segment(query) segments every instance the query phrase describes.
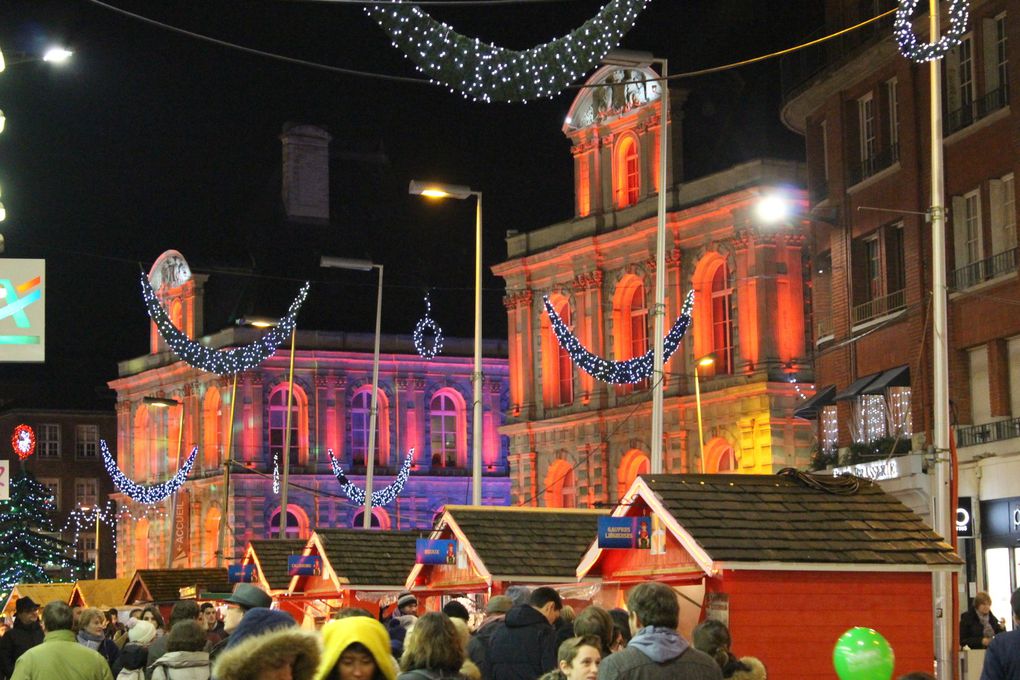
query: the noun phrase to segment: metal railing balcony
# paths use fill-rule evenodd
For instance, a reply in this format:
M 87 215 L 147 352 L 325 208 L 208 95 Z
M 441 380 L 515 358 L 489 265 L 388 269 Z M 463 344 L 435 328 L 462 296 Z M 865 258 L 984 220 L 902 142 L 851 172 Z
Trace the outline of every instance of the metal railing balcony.
M 848 186 L 853 186 L 891 166 L 899 160 L 899 151 L 898 144 L 894 144 L 876 151 L 871 157 L 864 159 L 858 164 L 848 168 Z
M 989 280 L 1017 271 L 1017 247 L 1012 247 L 988 258 L 964 266 L 956 269 L 951 273 L 949 282 L 951 287 L 956 290 L 963 290 Z
M 956 437 L 958 446 L 964 447 L 1020 437 L 1020 418 L 1007 419 L 990 423 L 956 428 Z
M 885 315 L 901 309 L 905 308 L 905 290 L 900 290 L 855 306 L 851 309 L 851 319 L 853 324 L 859 324 Z
M 944 134 L 948 136 L 960 130 L 969 126 L 994 112 L 1007 106 L 1009 102 L 1008 85 L 1003 85 L 998 88 L 973 101 L 964 103 L 959 109 L 947 113 L 944 120 Z

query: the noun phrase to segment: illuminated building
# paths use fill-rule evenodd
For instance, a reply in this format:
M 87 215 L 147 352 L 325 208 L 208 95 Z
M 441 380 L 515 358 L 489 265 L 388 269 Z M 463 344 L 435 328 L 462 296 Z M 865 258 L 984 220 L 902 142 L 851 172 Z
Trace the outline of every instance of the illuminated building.
M 493 268 L 505 281 L 510 365 L 510 407 L 502 433 L 509 437 L 513 503 L 569 507 L 614 502 L 638 475 L 650 469 L 651 395 L 647 380 L 633 385 L 608 385 L 580 372 L 557 343 L 542 305 L 544 294 L 585 347 L 603 357 L 621 361 L 648 351 L 654 278 L 659 134 L 659 85 L 652 70 L 603 67 L 588 82 L 610 85 L 584 89 L 574 102 L 562 130 L 572 143 L 575 172 L 575 218 L 530 232 L 507 234 L 507 260 Z M 803 203 L 803 167 L 793 162 L 761 160 L 679 184 L 681 94 L 674 92 L 667 211 L 666 328 L 677 318 L 687 290 L 695 290 L 694 324 L 675 355 L 665 364 L 664 463 L 666 472 L 768 472 L 791 465 L 807 465 L 814 437 L 806 421 L 794 419 L 793 412 L 813 383 L 806 341 L 805 226 L 799 218 L 778 226 L 764 225 L 755 212 L 760 198 L 778 189 L 796 203 Z M 705 454 L 699 457 L 694 375 L 695 360 L 712 354 L 714 366 L 700 368 Z

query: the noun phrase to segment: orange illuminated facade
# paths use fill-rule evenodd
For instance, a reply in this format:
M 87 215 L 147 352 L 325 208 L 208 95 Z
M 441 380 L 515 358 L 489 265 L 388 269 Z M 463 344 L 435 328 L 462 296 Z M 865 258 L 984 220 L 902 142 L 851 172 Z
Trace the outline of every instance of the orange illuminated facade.
M 542 303 L 544 295 L 588 350 L 615 361 L 643 354 L 652 346 L 652 331 L 661 92 L 652 70 L 603 67 L 595 75 L 574 102 L 562 129 L 573 145 L 576 216 L 571 220 L 507 238 L 508 258 L 492 270 L 505 280 L 510 366 L 510 402 L 503 433 L 509 437 L 512 503 L 556 507 L 588 506 L 615 501 L 636 477 L 650 469 L 651 393 L 648 379 L 633 385 L 606 385 L 579 370 L 557 343 Z M 814 441 L 809 423 L 792 417 L 796 405 L 812 392 L 812 377 L 804 318 L 807 305 L 805 227 L 798 219 L 778 225 L 762 224 L 754 208 L 764 194 L 782 190 L 795 204 L 805 202 L 801 164 L 767 160 L 751 162 L 680 185 L 677 160 L 667 168 L 666 328 L 678 315 L 687 290 L 695 290 L 694 324 L 678 351 L 665 365 L 664 462 L 667 472 L 705 471 L 768 472 L 790 465 L 807 465 Z M 700 368 L 705 453 L 699 452 L 694 380 L 695 359 L 712 354 L 714 365 Z M 674 159 L 679 159 L 680 124 L 674 121 L 668 142 Z M 682 111 L 683 93 L 672 93 L 673 111 Z

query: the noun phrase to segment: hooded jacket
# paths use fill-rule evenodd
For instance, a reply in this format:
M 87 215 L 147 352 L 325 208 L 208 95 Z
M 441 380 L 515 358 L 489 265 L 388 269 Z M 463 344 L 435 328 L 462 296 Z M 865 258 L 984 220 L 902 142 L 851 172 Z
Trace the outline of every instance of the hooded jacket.
M 492 636 L 496 630 L 504 625 L 505 614 L 495 614 L 486 618 L 478 629 L 472 636 L 469 642 L 467 652 L 470 659 L 481 671 L 483 679 L 489 677 L 487 653 Z
M 317 637 L 313 633 L 305 632 L 293 627 L 289 627 L 264 634 L 250 637 L 246 640 L 222 652 L 213 665 L 212 677 L 218 680 L 249 680 L 256 677 L 265 669 L 278 668 L 288 659 L 294 657 L 292 676 L 294 680 L 308 680 L 313 677 L 320 658 L 320 649 Z
M 329 677 L 344 650 L 353 643 L 359 643 L 367 648 L 372 655 L 377 667 L 376 677 L 382 677 L 386 680 L 396 680 L 396 670 L 390 652 L 390 640 L 385 627 L 374 619 L 361 616 L 356 616 L 328 622 L 322 629 L 323 651 L 319 666 L 314 676 L 314 680 L 324 680 Z M 217 680 L 228 680 L 223 677 Z
M 23 624 L 16 617 L 13 624 L 9 631 L 0 638 L 0 673 L 11 678 L 17 658 L 33 647 L 42 643 L 45 635 L 39 622 L 35 621 L 31 624 Z
M 152 669 L 152 680 L 209 680 L 211 668 L 208 652 L 174 651 L 165 654 L 157 660 Z
M 486 653 L 486 677 L 490 680 L 534 680 L 557 666 L 557 633 L 543 613 L 534 607 L 525 604 L 512 607 L 506 614 L 503 625 L 495 628 Z
M 721 680 L 723 676 L 720 667 L 710 656 L 693 648 L 675 631 L 668 628 L 647 626 L 638 630 L 625 649 L 611 655 L 600 663 L 598 680 Z

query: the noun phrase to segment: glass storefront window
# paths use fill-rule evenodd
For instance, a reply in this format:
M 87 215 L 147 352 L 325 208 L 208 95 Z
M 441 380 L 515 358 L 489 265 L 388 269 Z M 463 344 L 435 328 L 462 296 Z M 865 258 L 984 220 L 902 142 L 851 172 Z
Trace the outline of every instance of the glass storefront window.
M 1010 602 L 1014 564 L 1010 554 L 1011 548 L 995 548 L 985 550 L 985 564 L 987 576 L 988 592 L 992 601 L 991 609 L 996 617 L 1004 618 L 1007 630 L 1013 629 Z

